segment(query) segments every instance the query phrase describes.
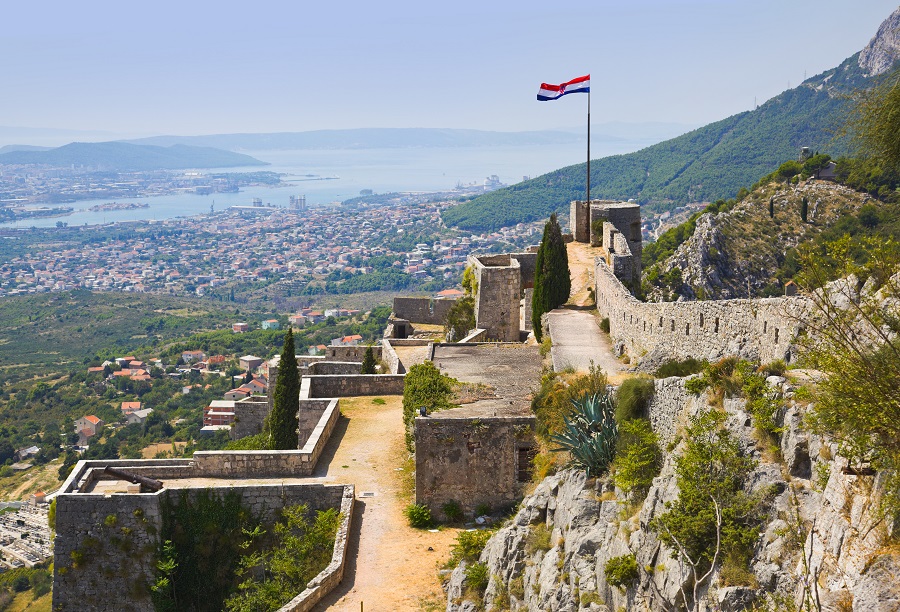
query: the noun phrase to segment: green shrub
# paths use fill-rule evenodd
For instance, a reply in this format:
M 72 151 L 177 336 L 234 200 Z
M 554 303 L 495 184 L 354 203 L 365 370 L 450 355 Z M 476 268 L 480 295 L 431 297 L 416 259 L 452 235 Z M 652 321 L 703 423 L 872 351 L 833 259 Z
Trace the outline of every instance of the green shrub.
M 573 401 L 573 410 L 570 417 L 564 417 L 565 426 L 562 432 L 551 436 L 551 440 L 559 445 L 553 451 L 565 451 L 570 454 L 572 464 L 587 471 L 588 475 L 598 476 L 606 471 L 614 456 L 617 431 L 612 400 L 608 392 L 586 395 L 577 401 Z
M 447 521 L 452 523 L 459 522 L 463 517 L 463 513 L 459 504 L 456 501 L 452 500 L 442 505 L 442 511 Z
M 628 420 L 641 418 L 646 416 L 649 403 L 653 396 L 655 388 L 652 380 L 640 378 L 632 378 L 624 381 L 619 387 L 616 396 L 616 403 L 615 418 L 617 423 L 621 424 Z
M 467 587 L 481 596 L 487 588 L 489 580 L 489 574 L 487 565 L 483 563 L 478 562 L 468 565 L 465 569 L 465 581 Z
M 658 443 L 658 439 L 647 419 L 635 419 L 621 423 L 619 427 L 619 436 L 616 446 L 615 468 L 613 478 L 615 485 L 629 496 L 633 494 L 642 498 L 649 489 L 662 466 L 662 458 Z
M 563 430 L 565 426 L 564 418 L 573 412 L 573 402 L 587 394 L 606 393 L 608 384 L 606 376 L 599 367 L 593 366 L 587 374 L 572 377 L 564 374 L 550 373 L 542 377 L 540 389 L 532 400 L 532 409 L 537 419 L 536 428 L 536 434 L 545 440 L 549 440 L 550 436 Z
M 711 410 L 693 417 L 687 431 L 684 453 L 676 460 L 676 475 L 679 497 L 668 506 L 668 510 L 650 522 L 650 527 L 672 551 L 673 558 L 678 558 L 677 540 L 683 547 L 687 555 L 698 564 L 700 571 L 704 571 L 712 561 L 716 548 L 716 503 L 721 515 L 721 551 L 727 551 L 733 562 L 748 565 L 759 534 L 759 526 L 762 520 L 762 500 L 747 494 L 743 489 L 745 479 L 756 466 L 756 461 L 743 452 L 737 440 L 722 426 L 726 415 L 718 410 Z
M 526 551 L 529 555 L 538 551 L 546 551 L 552 548 L 551 537 L 551 531 L 543 522 L 532 528 L 526 537 Z
M 424 363 L 413 365 L 405 376 L 403 399 L 403 419 L 407 429 L 406 438 L 408 450 L 413 451 L 414 441 L 412 435 L 412 426 L 415 418 L 419 413 L 420 407 L 425 407 L 429 413 L 450 407 L 451 403 L 453 379 L 441 373 L 431 361 L 425 361 Z
M 626 589 L 639 577 L 639 571 L 636 557 L 632 554 L 609 558 L 604 567 L 604 573 L 607 583 L 613 586 Z
M 693 358 L 688 358 L 684 360 L 672 360 L 665 363 L 658 368 L 653 375 L 657 378 L 665 378 L 674 376 L 683 377 L 701 372 L 706 362 L 702 360 L 698 360 Z
M 587 607 L 594 603 L 604 607 L 605 602 L 599 594 L 595 592 L 591 591 L 586 591 L 580 593 L 580 602 L 582 607 Z
M 473 562 L 477 561 L 488 541 L 495 532 L 492 530 L 476 530 L 470 531 L 466 530 L 458 533 L 456 541 L 451 548 L 451 562 L 453 566 L 457 565 L 460 561 Z
M 430 509 L 426 506 L 422 504 L 410 504 L 404 509 L 404 513 L 410 525 L 415 528 L 428 528 L 433 525 L 433 521 Z
M 787 369 L 787 365 L 783 359 L 778 359 L 767 364 L 761 367 L 760 371 L 765 373 L 769 376 L 783 376 Z
M 606 333 L 610 333 L 610 320 L 607 316 L 601 320 L 599 325 L 601 330 Z
M 225 450 L 270 450 L 270 436 L 264 432 L 256 435 L 249 436 L 228 442 L 225 447 Z
M 475 516 L 487 516 L 491 515 L 491 508 L 489 504 L 485 503 L 481 503 L 475 506 Z

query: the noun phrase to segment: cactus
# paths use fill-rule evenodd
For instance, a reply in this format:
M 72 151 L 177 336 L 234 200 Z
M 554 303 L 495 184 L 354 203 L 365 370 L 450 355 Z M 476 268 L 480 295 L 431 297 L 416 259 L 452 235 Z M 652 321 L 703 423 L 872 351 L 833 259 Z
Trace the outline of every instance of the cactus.
M 589 476 L 598 476 L 606 471 L 614 456 L 616 439 L 618 431 L 614 416 L 614 406 L 609 393 L 586 394 L 578 400 L 572 400 L 574 410 L 570 416 L 564 418 L 565 424 L 563 432 L 551 436 L 551 440 L 559 445 L 553 452 L 567 451 L 570 453 L 573 465 L 586 470 Z

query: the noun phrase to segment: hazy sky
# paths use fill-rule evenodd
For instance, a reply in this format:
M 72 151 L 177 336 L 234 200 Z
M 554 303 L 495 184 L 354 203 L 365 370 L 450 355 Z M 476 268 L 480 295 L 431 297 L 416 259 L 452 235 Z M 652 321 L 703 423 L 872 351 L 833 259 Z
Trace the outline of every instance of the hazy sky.
M 559 82 L 592 73 L 592 121 L 707 123 L 750 108 L 804 79 L 833 66 L 863 47 L 897 5 L 896 0 L 704 0 L 473 1 L 427 2 L 309 0 L 236 2 L 86 0 L 82 2 L 49 0 L 40 2 L 10 1 L 0 8 L 0 125 L 176 134 L 282 131 L 359 127 L 441 127 L 520 130 L 576 126 L 584 122 L 585 96 L 572 95 L 555 102 L 535 102 L 540 82 Z

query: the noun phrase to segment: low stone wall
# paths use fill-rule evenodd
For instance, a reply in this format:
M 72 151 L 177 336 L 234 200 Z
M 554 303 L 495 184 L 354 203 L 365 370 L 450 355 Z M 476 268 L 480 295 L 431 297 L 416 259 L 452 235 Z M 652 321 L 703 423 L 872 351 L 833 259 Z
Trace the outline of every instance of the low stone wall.
M 301 398 L 321 398 L 386 395 L 402 395 L 404 387 L 404 376 L 391 374 L 376 374 L 368 375 L 358 374 L 356 375 L 319 375 L 304 377 L 301 382 Z
M 477 505 L 486 504 L 495 509 L 516 503 L 522 496 L 525 487 L 531 480 L 531 457 L 536 444 L 534 438 L 535 417 L 479 417 L 463 418 L 441 417 L 439 413 L 433 416 L 415 418 L 416 470 L 416 503 L 425 504 L 436 517 L 443 517 L 442 506 L 451 501 L 458 503 L 466 515 L 472 516 Z
M 323 359 L 327 361 L 356 362 L 361 363 L 368 347 L 364 345 L 356 346 L 328 346 L 325 351 L 325 355 Z M 376 361 L 381 360 L 381 355 L 382 347 L 378 345 L 373 345 L 372 348 Z
M 280 476 L 294 477 L 311 475 L 340 415 L 338 399 L 332 399 L 322 413 L 317 423 L 310 432 L 301 449 L 297 450 L 267 451 L 196 451 L 193 456 L 195 475 L 199 477 L 243 478 L 256 478 Z
M 389 374 L 405 374 L 405 367 L 404 367 L 392 345 L 393 340 L 385 338 L 382 341 L 382 360 L 387 366 Z
M 455 303 L 456 299 L 433 299 L 429 297 L 394 297 L 393 302 L 393 313 L 395 318 L 408 320 L 413 323 L 443 325 L 449 311 Z
M 309 369 L 308 375 L 334 375 L 343 374 L 345 375 L 360 374 L 362 369 L 362 362 L 338 361 L 322 361 L 312 365 Z
M 192 496 L 205 489 L 164 489 L 158 493 L 101 495 L 64 493 L 57 496 L 54 562 L 53 609 L 61 612 L 104 611 L 152 612 L 154 608 L 149 589 L 156 574 L 155 562 L 162 528 L 162 499 L 185 492 Z M 306 591 L 281 609 L 293 611 L 307 611 L 342 580 L 346 559 L 346 548 L 353 511 L 354 490 L 353 485 L 279 484 L 212 488 L 218 494 L 236 492 L 241 495 L 243 505 L 256 515 L 270 522 L 284 505 L 307 504 L 312 513 L 334 507 L 343 514 L 331 562 L 310 584 Z M 122 469 L 137 470 L 143 461 L 123 461 Z
M 616 348 L 637 360 L 651 351 L 662 352 L 674 358 L 698 358 L 715 359 L 731 355 L 767 362 L 782 358 L 789 362 L 794 358 L 792 344 L 809 309 L 809 302 L 801 297 L 680 302 L 644 303 L 634 298 L 601 259 L 595 263 L 596 298 L 599 314 L 610 319 L 610 334 Z

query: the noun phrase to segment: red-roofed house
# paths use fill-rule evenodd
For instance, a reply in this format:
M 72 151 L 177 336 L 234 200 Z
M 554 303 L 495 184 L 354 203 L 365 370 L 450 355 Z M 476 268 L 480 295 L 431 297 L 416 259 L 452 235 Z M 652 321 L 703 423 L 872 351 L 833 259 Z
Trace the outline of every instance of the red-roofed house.
M 105 423 L 95 415 L 87 415 L 80 418 L 75 421 L 75 433 L 81 433 L 85 431 L 90 432 L 88 437 L 92 437 L 102 428 Z
M 122 403 L 120 409 L 122 413 L 126 415 L 137 410 L 141 410 L 142 404 L 138 401 L 127 401 Z

